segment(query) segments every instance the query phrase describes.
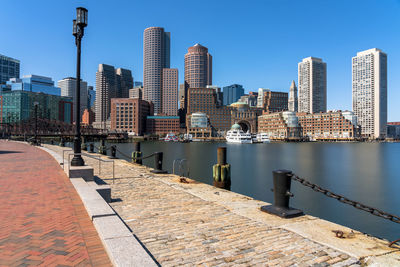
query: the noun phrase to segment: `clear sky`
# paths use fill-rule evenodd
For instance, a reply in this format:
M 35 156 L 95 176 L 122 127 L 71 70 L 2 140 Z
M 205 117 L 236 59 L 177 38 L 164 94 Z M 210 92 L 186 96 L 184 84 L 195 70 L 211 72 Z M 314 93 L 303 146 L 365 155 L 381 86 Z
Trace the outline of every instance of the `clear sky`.
M 242 84 L 247 92 L 261 87 L 288 92 L 292 80 L 297 81 L 297 63 L 307 56 L 321 57 L 327 64 L 328 78 L 328 109 L 351 109 L 351 59 L 359 51 L 377 47 L 388 53 L 388 121 L 400 121 L 400 0 L 211 0 L 194 1 L 182 0 L 133 1 L 129 0 L 88 0 L 84 1 L 70 0 L 0 0 L 1 21 L 0 53 L 21 60 L 21 75 L 34 74 L 52 77 L 56 81 L 68 76 L 75 76 L 76 50 L 72 33 L 72 21 L 75 17 L 75 8 L 80 5 L 89 9 L 89 23 L 83 40 L 82 69 L 82 78 L 95 86 L 95 73 L 100 62 L 132 70 L 135 81 L 143 81 L 143 29 L 152 26 L 161 26 L 171 33 L 171 68 L 179 68 L 179 83 L 183 82 L 184 58 L 187 48 L 197 43 L 207 46 L 213 57 L 213 84 L 223 87 L 233 83 Z

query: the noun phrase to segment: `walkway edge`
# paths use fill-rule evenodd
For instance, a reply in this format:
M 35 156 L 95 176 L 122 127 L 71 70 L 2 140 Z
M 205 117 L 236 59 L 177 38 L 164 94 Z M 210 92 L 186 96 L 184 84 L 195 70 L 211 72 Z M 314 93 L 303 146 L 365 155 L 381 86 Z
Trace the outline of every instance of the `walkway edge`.
M 70 180 L 81 199 L 88 214 L 91 218 L 99 236 L 105 248 L 110 259 L 114 266 L 140 266 L 147 267 L 158 266 L 158 265 L 134 236 L 129 229 L 108 204 L 100 195 L 93 186 L 91 186 L 81 178 L 72 178 Z M 38 147 L 49 154 L 61 165 L 63 160 L 61 156 L 55 152 L 45 147 Z

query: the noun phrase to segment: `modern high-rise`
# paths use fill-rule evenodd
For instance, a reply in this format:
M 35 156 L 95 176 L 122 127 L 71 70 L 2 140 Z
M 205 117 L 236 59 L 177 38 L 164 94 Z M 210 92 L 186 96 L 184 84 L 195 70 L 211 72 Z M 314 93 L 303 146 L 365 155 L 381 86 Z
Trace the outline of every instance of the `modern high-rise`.
M 157 114 L 162 112 L 162 69 L 170 67 L 170 33 L 164 31 L 164 28 L 160 27 L 150 27 L 144 30 L 143 55 L 143 95 L 144 100 L 151 101 L 154 105 L 154 113 Z
M 116 78 L 115 71 L 114 67 L 109 65 L 103 64 L 99 64 L 98 70 L 96 73 L 96 108 L 95 115 L 96 119 L 95 120 L 98 128 L 105 128 L 106 122 L 110 115 L 110 111 L 111 97 L 116 95 L 115 90 L 116 92 Z
M 167 115 L 170 116 L 175 116 L 177 115 L 178 107 L 178 69 L 164 68 L 162 74 L 162 113 Z
M 290 87 L 289 95 L 288 106 L 288 110 L 292 112 L 297 112 L 298 110 L 298 103 L 297 88 L 294 80 L 293 80 Z
M 358 122 L 361 127 L 361 134 L 363 137 L 376 138 L 385 138 L 387 133 L 387 55 L 379 49 L 375 48 L 359 52 L 352 59 L 352 101 L 353 111 L 358 118 Z
M 202 88 L 208 85 L 212 85 L 212 56 L 208 52 L 208 48 L 205 47 L 199 44 L 195 44 L 195 45 L 189 48 L 187 54 L 185 54 L 185 81 L 189 88 Z
M 116 69 L 116 80 L 117 84 L 116 97 L 119 98 L 128 98 L 129 96 L 129 89 L 133 88 L 133 79 L 132 75 L 131 70 L 121 68 L 117 68 L 119 69 Z
M 72 77 L 68 77 L 58 81 L 58 85 L 61 89 L 61 96 L 71 97 L 73 99 L 73 103 L 75 103 L 76 99 L 76 78 Z M 88 108 L 88 91 L 87 82 L 81 80 L 80 85 L 80 118 L 82 117 L 84 110 Z M 73 115 L 74 121 L 76 121 L 76 116 L 74 110 Z M 73 108 L 75 111 L 75 104 Z
M 236 84 L 232 84 L 234 85 L 231 85 L 223 87 L 223 105 L 229 105 L 239 100 L 240 98 L 240 97 L 244 95 L 244 90 L 242 85 Z
M 322 61 L 322 59 L 313 57 L 309 57 L 302 60 L 302 62 L 298 63 L 298 111 L 301 112 L 311 113 L 326 112 L 327 108 L 327 67 L 326 63 Z
M 5 84 L 9 79 L 14 78 L 20 78 L 20 61 L 0 54 L 0 84 Z
M 88 86 L 88 95 L 87 100 L 88 98 L 88 103 L 87 105 L 89 109 L 94 105 L 95 100 L 96 96 L 96 92 L 93 87 L 94 86 Z

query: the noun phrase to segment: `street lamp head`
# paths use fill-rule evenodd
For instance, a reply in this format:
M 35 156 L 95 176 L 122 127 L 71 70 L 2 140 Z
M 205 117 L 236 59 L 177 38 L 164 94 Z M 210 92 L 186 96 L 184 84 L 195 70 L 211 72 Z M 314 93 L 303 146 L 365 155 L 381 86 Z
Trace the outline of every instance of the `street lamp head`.
M 76 20 L 73 20 L 73 34 L 76 38 L 77 34 L 77 25 Z
M 79 7 L 75 10 L 77 11 L 76 24 L 83 27 L 86 27 L 88 23 L 88 11 L 87 9 L 82 7 Z

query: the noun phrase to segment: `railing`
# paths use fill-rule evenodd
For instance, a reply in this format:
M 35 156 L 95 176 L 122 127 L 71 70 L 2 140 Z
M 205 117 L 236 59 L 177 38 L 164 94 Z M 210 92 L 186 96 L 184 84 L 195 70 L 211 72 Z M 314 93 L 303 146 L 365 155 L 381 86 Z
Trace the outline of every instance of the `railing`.
M 274 201 L 273 205 L 262 206 L 260 210 L 285 218 L 290 218 L 303 215 L 303 211 L 289 207 L 289 198 L 295 196 L 290 192 L 291 182 L 292 180 L 296 181 L 305 186 L 310 188 L 315 191 L 323 194 L 328 197 L 338 200 L 342 203 L 350 205 L 357 209 L 367 212 L 371 214 L 400 224 L 400 217 L 383 211 L 350 199 L 341 195 L 335 193 L 318 185 L 308 181 L 287 170 L 278 170 L 273 172 L 273 183 Z M 340 238 L 344 236 L 342 231 L 336 231 L 336 236 Z M 389 243 L 389 247 L 393 246 L 395 243 L 400 242 L 400 238 Z

